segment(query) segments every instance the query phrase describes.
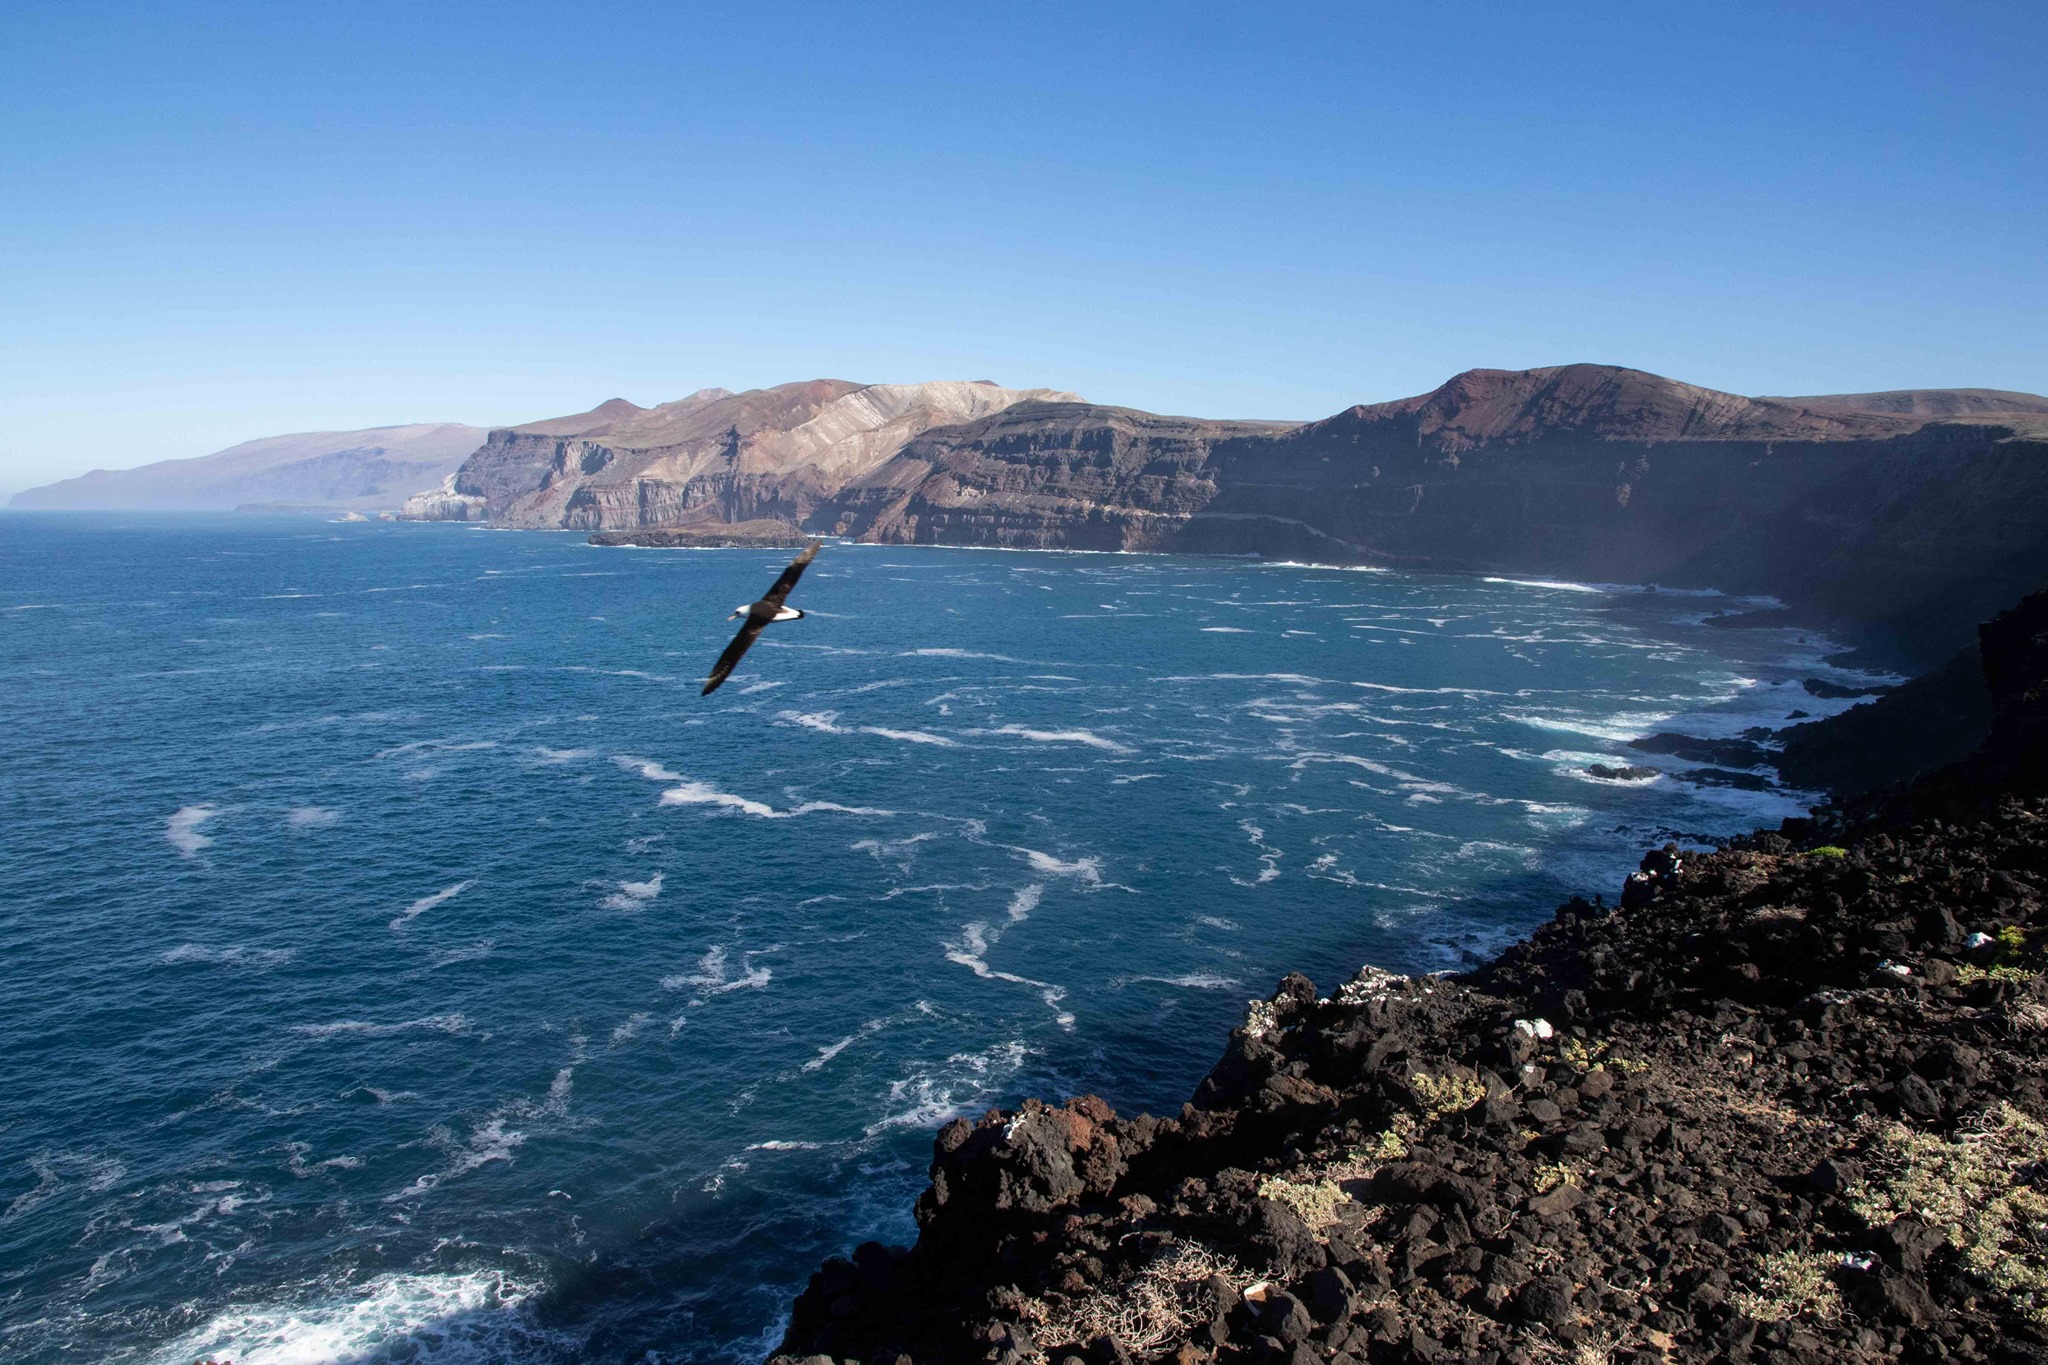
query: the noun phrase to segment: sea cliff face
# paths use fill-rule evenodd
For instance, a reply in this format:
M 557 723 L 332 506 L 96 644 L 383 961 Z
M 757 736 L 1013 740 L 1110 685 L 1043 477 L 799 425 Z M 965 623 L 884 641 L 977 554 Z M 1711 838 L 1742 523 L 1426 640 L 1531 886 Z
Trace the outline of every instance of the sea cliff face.
M 1740 397 L 1613 365 L 1574 365 L 1524 371 L 1468 370 L 1429 393 L 1298 424 L 1172 417 L 1081 402 L 1070 394 L 959 383 L 865 386 L 824 379 L 737 394 L 712 389 L 647 410 L 616 399 L 586 414 L 495 431 L 460 469 L 451 492 L 480 502 L 422 504 L 422 514 L 473 513 L 504 525 L 608 530 L 771 519 L 809 531 L 888 543 L 1216 553 L 1719 588 L 1784 598 L 1802 622 L 1837 632 L 1889 662 L 1928 668 L 1968 644 L 1968 624 L 2039 585 L 2048 530 L 2048 398 L 1983 390 L 1928 390 L 1781 399 Z
M 1750 400 L 1611 366 L 1569 366 L 1545 371 L 1468 371 L 1427 396 L 1355 409 L 1292 429 L 1177 419 L 1086 406 L 1018 408 L 981 423 L 929 433 L 842 492 L 811 526 L 880 541 L 1234 553 L 1703 587 L 1780 596 L 1823 623 L 1924 666 L 1965 644 L 1969 623 L 2036 586 L 2048 548 L 2048 400 L 2010 397 L 2011 414 L 1931 418 L 1910 412 L 1841 410 L 1817 400 Z
M 1012 391 L 987 383 L 860 385 L 838 380 L 818 380 L 737 394 L 716 388 L 646 410 L 616 399 L 586 414 L 497 431 L 463 466 L 455 490 L 482 498 L 488 519 L 509 525 L 600 530 L 775 519 L 794 524 L 807 522 L 830 493 L 893 456 L 909 439 L 933 427 L 963 422 L 1019 402 L 1063 396 L 1048 390 Z
M 1326 996 L 1297 974 L 1251 1011 L 1180 1114 L 1123 1116 L 1094 1096 L 956 1120 L 939 1133 L 913 1248 L 865 1245 L 823 1267 L 797 1302 L 777 1362 L 912 1361 L 1436 1362 L 1441 1361 L 2039 1361 L 2048 1351 L 2048 1213 L 2037 1187 L 2048 1113 L 2048 593 L 1983 629 L 1996 739 L 1981 756 L 1863 811 L 1824 845 L 1804 822 L 1706 855 L 1654 850 L 1618 908 L 1574 899 L 1528 941 L 1464 976 L 1404 979 L 1368 968 Z
M 843 486 L 813 524 L 837 534 L 890 543 L 972 544 L 1013 548 L 1136 550 L 1173 548 L 1188 519 L 1199 517 L 1218 494 L 1212 453 L 1220 441 L 1285 429 L 1276 424 L 1206 421 L 1079 403 L 1034 402 L 1014 407 L 976 422 L 932 431 L 907 444 L 894 459 Z

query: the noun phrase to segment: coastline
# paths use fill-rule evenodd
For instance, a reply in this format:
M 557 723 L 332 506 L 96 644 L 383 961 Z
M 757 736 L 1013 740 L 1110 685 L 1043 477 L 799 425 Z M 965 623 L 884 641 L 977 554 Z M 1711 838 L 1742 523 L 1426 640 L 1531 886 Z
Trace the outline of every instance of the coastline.
M 1911 1163 L 1962 1160 L 1971 1132 L 1990 1124 L 1981 1198 L 2011 1203 L 2048 1107 L 2047 1020 L 2034 948 L 1985 946 L 2039 910 L 2048 801 L 1987 802 L 1969 821 L 1872 831 L 1843 849 L 1762 832 L 1729 851 L 1682 860 L 1651 902 L 1622 912 L 1574 899 L 1528 939 L 1471 973 L 1410 979 L 1368 968 L 1327 995 L 1292 974 L 1232 1032 L 1224 1055 L 1177 1116 L 1119 1116 L 1093 1096 L 955 1120 L 940 1131 L 913 1249 L 865 1245 L 822 1268 L 799 1299 L 776 1361 L 922 1360 L 1536 1360 L 1584 1348 L 1622 1359 L 2031 1359 L 2046 1346 L 2047 1262 L 2016 1221 L 1957 1234 L 1913 1203 L 1928 1174 Z
M 1297 972 L 1251 1009 L 1179 1115 L 1122 1117 L 1093 1095 L 955 1120 L 940 1130 L 911 1248 L 865 1244 L 812 1276 L 771 1365 L 835 1365 L 839 1361 L 1135 1362 L 1596 1361 L 2039 1361 L 2048 1351 L 2048 1208 L 2033 1187 L 2048 1127 L 2048 629 L 2048 594 L 2037 594 L 1981 629 L 1995 728 L 1980 754 L 1917 783 L 1701 854 L 1652 849 L 1616 907 L 1574 898 L 1525 940 L 1469 973 L 1404 978 L 1369 966 L 1326 996 Z

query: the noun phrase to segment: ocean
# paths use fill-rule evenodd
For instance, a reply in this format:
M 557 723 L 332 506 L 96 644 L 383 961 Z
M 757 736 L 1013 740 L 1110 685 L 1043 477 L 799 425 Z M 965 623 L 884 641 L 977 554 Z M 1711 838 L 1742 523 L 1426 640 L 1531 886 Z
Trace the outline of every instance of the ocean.
M 1178 1110 L 1246 1007 L 1291 969 L 1329 989 L 1367 962 L 1408 973 L 1459 968 L 1529 929 L 1572 893 L 1614 892 L 1649 843 L 1730 834 L 1804 810 L 1797 795 L 1589 777 L 1587 763 L 1630 763 L 1625 739 L 1662 728 L 1715 737 L 1845 706 L 1806 695 L 1829 642 L 1789 630 L 1709 628 L 1704 617 L 1751 603 L 1674 591 L 1213 559 L 828 545 L 791 598 L 808 618 L 772 627 L 719 694 L 696 695 L 740 604 L 768 587 L 786 552 L 593 549 L 576 535 L 294 518 L 0 515 L 0 666 L 5 676 L 0 987 L 0 1340 L 14 1362 L 710 1362 L 760 1359 L 811 1269 L 867 1238 L 907 1242 L 936 1125 L 991 1106 L 1093 1091 L 1121 1110 Z

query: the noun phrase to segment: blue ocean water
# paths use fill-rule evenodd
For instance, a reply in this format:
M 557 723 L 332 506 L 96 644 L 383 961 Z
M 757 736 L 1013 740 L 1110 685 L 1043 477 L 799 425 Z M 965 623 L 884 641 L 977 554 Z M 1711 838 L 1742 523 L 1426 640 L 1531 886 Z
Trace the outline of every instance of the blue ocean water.
M 809 618 L 772 629 L 721 693 L 700 701 L 697 685 L 731 631 L 724 614 L 765 589 L 787 554 L 593 549 L 574 536 L 300 519 L 0 516 L 0 669 L 5 678 L 0 999 L 0 1339 L 12 1361 L 720 1361 L 759 1358 L 809 1270 L 868 1236 L 905 1241 L 936 1124 L 995 1103 L 1096 1091 L 1120 1108 L 1178 1108 L 1251 998 L 1293 968 L 1329 987 L 1367 961 L 1404 971 L 1454 967 L 1529 928 L 1572 892 L 1612 891 L 1649 839 L 1728 833 L 1799 810 L 1788 797 L 1587 777 L 1586 762 L 1628 762 L 1621 740 L 1660 727 L 1721 736 L 1822 704 L 1800 690 L 1827 645 L 1783 631 L 1702 627 L 1726 602 L 1670 593 L 1216 560 L 829 545 L 795 594 Z

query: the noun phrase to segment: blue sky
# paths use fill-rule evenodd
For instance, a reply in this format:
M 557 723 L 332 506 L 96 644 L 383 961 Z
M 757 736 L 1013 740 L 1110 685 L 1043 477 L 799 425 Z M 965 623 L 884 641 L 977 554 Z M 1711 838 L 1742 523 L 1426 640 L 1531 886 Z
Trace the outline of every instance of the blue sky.
M 860 380 L 975 378 L 1071 388 L 1094 400 L 1201 415 L 1304 417 L 1430 389 L 1461 368 L 1611 360 L 1738 392 L 1820 392 L 1938 384 L 2048 390 L 2048 4 L 1458 3 L 1247 5 L 575 4 L 137 4 L 9 0 L 0 24 L 0 488 L 211 450 L 258 434 L 427 420 L 504 424 L 580 409 L 615 394 L 652 404 L 710 384 L 739 388 L 823 375 Z

